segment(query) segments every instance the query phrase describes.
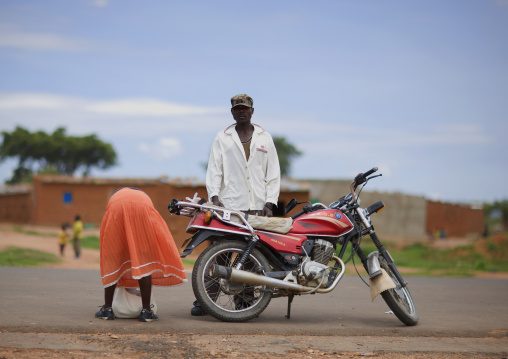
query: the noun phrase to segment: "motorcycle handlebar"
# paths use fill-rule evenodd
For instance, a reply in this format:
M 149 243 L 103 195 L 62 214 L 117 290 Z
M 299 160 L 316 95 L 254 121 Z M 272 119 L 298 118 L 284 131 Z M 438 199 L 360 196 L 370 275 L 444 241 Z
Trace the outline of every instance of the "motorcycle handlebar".
M 363 174 L 364 177 L 367 177 L 378 170 L 378 169 L 379 168 L 376 167 L 372 168 L 372 169 L 368 171 Z
M 305 213 L 305 211 L 303 210 L 300 211 L 289 217 L 292 219 L 294 219 Z
M 311 212 L 313 207 L 312 208 L 312 204 L 308 204 L 310 205 L 305 205 L 302 210 L 291 216 L 292 219 L 294 219 L 298 217 L 303 214 Z
M 363 183 L 367 180 L 367 177 L 378 170 L 378 169 L 379 168 L 375 167 L 370 170 L 364 173 L 361 173 L 356 176 L 353 181 L 356 185 L 357 186 Z

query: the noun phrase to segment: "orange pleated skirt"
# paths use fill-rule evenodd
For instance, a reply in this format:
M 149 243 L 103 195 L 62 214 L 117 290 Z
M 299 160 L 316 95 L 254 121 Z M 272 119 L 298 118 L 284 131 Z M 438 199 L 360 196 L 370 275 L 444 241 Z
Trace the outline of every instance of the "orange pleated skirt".
M 123 287 L 138 287 L 138 279 L 152 275 L 152 285 L 161 286 L 169 286 L 183 283 L 187 281 L 186 274 L 174 240 L 165 221 L 154 207 L 152 202 L 148 195 L 140 190 L 129 188 L 122 188 L 113 194 L 108 203 L 100 231 L 100 266 L 103 288 L 116 284 Z

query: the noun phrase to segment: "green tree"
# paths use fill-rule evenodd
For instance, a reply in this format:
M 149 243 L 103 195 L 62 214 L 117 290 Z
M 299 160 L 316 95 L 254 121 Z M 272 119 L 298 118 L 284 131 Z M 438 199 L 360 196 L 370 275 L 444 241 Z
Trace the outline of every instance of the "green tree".
M 500 201 L 496 201 L 493 203 L 488 203 L 484 204 L 484 214 L 488 222 L 489 221 L 500 222 L 504 228 L 508 228 L 508 200 L 506 199 Z M 495 216 L 497 218 L 491 218 Z
M 285 176 L 289 175 L 290 171 L 291 162 L 293 159 L 302 155 L 302 152 L 295 147 L 294 145 L 287 141 L 285 137 L 274 136 L 273 139 L 275 147 L 276 147 L 280 165 L 281 175 Z
M 3 140 L 0 146 L 0 162 L 10 158 L 18 158 L 18 165 L 8 183 L 16 183 L 29 181 L 33 173 L 54 173 L 72 175 L 81 170 L 84 175 L 89 175 L 91 168 L 106 169 L 116 165 L 117 155 L 111 144 L 103 142 L 94 134 L 81 137 L 67 136 L 65 128 L 61 127 L 57 129 L 51 134 L 40 131 L 32 133 L 19 126 L 12 132 L 2 132 Z

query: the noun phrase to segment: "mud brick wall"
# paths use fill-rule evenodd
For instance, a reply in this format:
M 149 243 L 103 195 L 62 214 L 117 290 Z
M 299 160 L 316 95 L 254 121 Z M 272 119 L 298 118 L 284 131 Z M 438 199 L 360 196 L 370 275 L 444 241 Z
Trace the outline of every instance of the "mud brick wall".
M 31 205 L 31 193 L 21 193 L 19 194 L 4 194 L 0 195 L 0 221 L 12 223 L 17 224 L 21 224 L 28 223 L 30 219 Z
M 467 236 L 480 234 L 483 230 L 484 226 L 484 214 L 482 209 L 473 209 L 469 206 L 465 205 L 453 204 L 427 201 L 426 231 L 431 234 L 438 230 L 445 230 L 447 237 L 457 237 L 462 238 Z

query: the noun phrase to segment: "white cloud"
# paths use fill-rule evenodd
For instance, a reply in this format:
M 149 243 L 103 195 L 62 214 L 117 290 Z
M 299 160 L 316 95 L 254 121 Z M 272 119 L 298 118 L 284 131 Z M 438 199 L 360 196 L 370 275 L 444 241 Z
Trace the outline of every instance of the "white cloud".
M 163 137 L 158 139 L 156 143 L 140 143 L 137 148 L 142 152 L 158 160 L 166 160 L 175 157 L 183 153 L 183 148 L 179 140 L 175 138 Z
M 8 31 L 0 30 L 0 47 L 11 47 L 29 50 L 46 51 L 50 50 L 67 51 L 82 51 L 87 50 L 90 46 L 87 41 L 74 38 L 70 38 L 60 35 L 45 33 L 34 33 L 14 31 Z
M 123 100 L 94 102 L 87 106 L 86 110 L 93 112 L 108 114 L 129 115 L 161 116 L 176 115 L 201 115 L 213 113 L 219 113 L 225 111 L 222 109 L 180 105 L 163 101 L 151 99 L 125 99 Z
M 217 123 L 222 123 L 225 128 L 231 118 L 227 108 L 185 105 L 154 99 L 123 99 L 112 101 L 104 101 L 86 98 L 66 96 L 43 93 L 0 93 L 0 130 L 13 130 L 17 125 L 32 130 L 52 131 L 60 126 L 66 127 L 69 133 L 77 135 L 93 132 L 108 136 L 148 137 L 169 134 L 173 136 L 184 133 L 208 133 L 210 137 L 218 130 Z
M 109 5 L 109 1 L 107 0 L 94 0 L 93 3 L 95 6 L 100 7 L 105 7 Z
M 305 133 L 305 137 L 298 147 L 306 153 L 333 153 L 338 148 L 350 148 L 361 147 L 364 151 L 374 149 L 378 152 L 380 148 L 411 147 L 420 147 L 441 145 L 445 146 L 464 145 L 486 145 L 495 142 L 495 135 L 485 133 L 485 129 L 479 125 L 463 124 L 453 124 L 431 127 L 422 132 L 417 129 L 401 129 L 366 127 L 349 127 L 346 132 L 338 125 L 314 123 L 300 133 Z M 316 139 L 309 142 L 309 138 Z M 321 131 L 320 135 L 315 131 Z
M 6 109 L 13 110 L 42 109 L 72 109 L 75 111 L 96 113 L 109 115 L 156 116 L 189 115 L 207 115 L 223 113 L 226 111 L 224 108 L 206 107 L 182 105 L 161 100 L 145 98 L 138 98 L 124 99 L 113 101 L 104 101 L 42 93 L 10 93 L 0 94 L 0 110 Z
M 69 108 L 76 109 L 83 106 L 86 101 L 82 99 L 65 96 L 42 93 L 11 93 L 1 94 L 0 92 L 0 110 L 17 110 L 40 109 L 64 109 Z

